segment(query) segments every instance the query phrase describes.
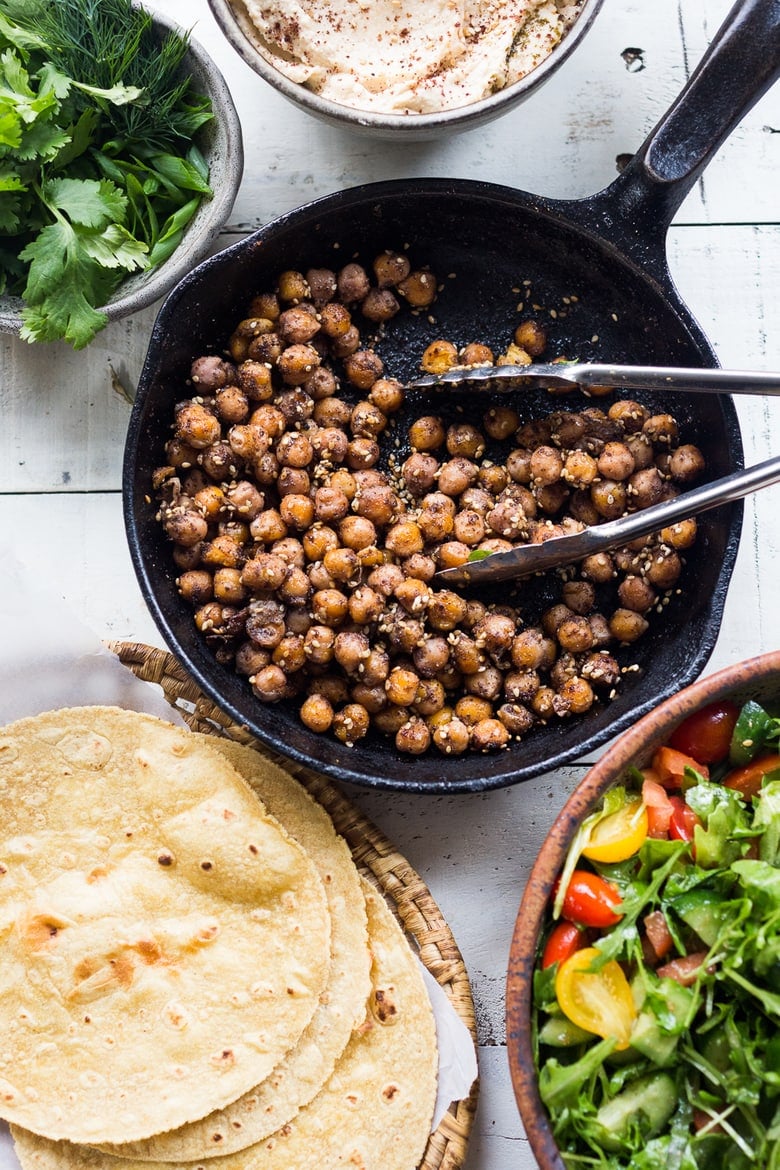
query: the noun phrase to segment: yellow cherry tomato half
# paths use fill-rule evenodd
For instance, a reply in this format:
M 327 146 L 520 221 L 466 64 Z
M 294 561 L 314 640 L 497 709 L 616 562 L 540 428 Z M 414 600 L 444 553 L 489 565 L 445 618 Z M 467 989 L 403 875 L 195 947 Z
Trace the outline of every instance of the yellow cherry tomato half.
M 611 863 L 626 860 L 637 852 L 647 837 L 648 831 L 648 812 L 640 797 L 627 799 L 621 807 L 596 823 L 591 831 L 587 845 L 582 850 L 583 855 L 591 860 L 604 863 Z
M 561 1010 L 572 1023 L 605 1039 L 615 1037 L 617 1050 L 628 1048 L 633 1026 L 637 1013 L 629 983 L 620 965 L 615 960 L 609 960 L 597 970 L 591 970 L 591 965 L 602 954 L 594 946 L 577 951 L 559 965 L 555 980 L 555 992 Z

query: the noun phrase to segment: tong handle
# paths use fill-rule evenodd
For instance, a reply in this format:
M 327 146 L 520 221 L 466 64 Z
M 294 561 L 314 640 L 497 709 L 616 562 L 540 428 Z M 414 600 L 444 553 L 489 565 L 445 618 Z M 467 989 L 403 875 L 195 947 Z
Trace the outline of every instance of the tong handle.
M 719 368 L 662 367 L 580 362 L 563 362 L 527 365 L 508 365 L 473 367 L 455 367 L 440 374 L 423 375 L 408 384 L 407 389 L 476 388 L 484 384 L 490 389 L 520 389 L 531 386 L 568 390 L 604 387 L 627 390 L 650 390 L 704 393 L 780 395 L 780 373 L 765 371 L 726 370 Z
M 468 585 L 489 584 L 533 574 L 579 561 L 595 553 L 609 551 L 622 546 L 637 538 L 650 535 L 676 522 L 699 514 L 711 508 L 738 500 L 751 493 L 780 481 L 780 455 L 768 460 L 698 487 L 675 498 L 605 523 L 586 528 L 580 533 L 554 538 L 540 544 L 524 544 L 506 552 L 492 554 L 478 561 L 439 571 L 433 578 L 449 584 Z

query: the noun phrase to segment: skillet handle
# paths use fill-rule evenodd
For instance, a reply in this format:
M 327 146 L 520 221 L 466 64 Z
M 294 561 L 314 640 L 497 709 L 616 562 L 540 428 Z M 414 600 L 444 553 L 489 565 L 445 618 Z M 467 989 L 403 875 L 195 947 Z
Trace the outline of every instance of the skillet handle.
M 737 0 L 678 98 L 660 120 L 616 181 L 603 194 L 608 197 L 612 216 L 628 225 L 649 221 L 660 237 L 664 236 L 674 214 L 714 154 L 737 125 L 780 75 L 780 0 Z

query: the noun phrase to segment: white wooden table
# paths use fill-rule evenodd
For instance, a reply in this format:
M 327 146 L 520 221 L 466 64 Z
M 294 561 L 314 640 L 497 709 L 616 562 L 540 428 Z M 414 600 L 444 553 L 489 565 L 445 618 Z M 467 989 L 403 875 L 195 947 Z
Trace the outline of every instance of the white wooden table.
M 249 70 L 218 32 L 205 0 L 157 0 L 157 5 L 192 31 L 208 48 L 230 82 L 245 130 L 246 173 L 223 244 L 314 197 L 366 181 L 416 175 L 477 177 L 552 196 L 577 197 L 596 192 L 612 180 L 618 155 L 633 152 L 680 88 L 729 7 L 729 0 L 608 0 L 583 44 L 540 93 L 490 127 L 426 144 L 397 146 L 326 127 L 286 103 Z M 62 345 L 35 348 L 6 337 L 0 340 L 0 542 L 9 541 L 15 553 L 101 637 L 163 644 L 141 598 L 127 553 L 121 514 L 120 469 L 129 405 L 114 386 L 135 386 L 155 312 L 150 310 L 107 328 L 88 350 L 75 354 Z M 471 797 L 410 797 L 358 792 L 352 796 L 420 870 L 452 926 L 471 975 L 480 1035 L 481 1099 L 467 1170 L 530 1170 L 535 1164 L 516 1113 L 504 1047 L 503 994 L 509 939 L 528 869 L 547 828 L 584 769 L 573 767 L 512 789 Z M 779 370 L 780 228 L 776 187 L 780 162 L 780 91 L 766 96 L 726 144 L 678 215 L 669 235 L 670 264 L 681 292 L 712 340 L 723 366 Z M 708 670 L 780 645 L 780 610 L 777 586 L 780 486 L 747 503 L 742 543 L 721 633 Z M 776 453 L 780 403 L 742 400 L 738 405 L 748 462 Z M 7 601 L 8 582 L 0 573 L 0 606 Z

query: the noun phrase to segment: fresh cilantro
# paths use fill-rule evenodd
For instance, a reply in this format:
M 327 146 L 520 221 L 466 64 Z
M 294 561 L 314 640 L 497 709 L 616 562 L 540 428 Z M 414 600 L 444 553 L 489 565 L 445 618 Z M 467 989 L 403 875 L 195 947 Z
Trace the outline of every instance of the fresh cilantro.
M 211 197 L 207 164 L 191 139 L 213 115 L 207 98 L 194 94 L 180 69 L 189 41 L 175 32 L 159 39 L 151 15 L 127 0 L 0 0 L 0 292 L 22 297 L 22 336 L 29 341 L 65 340 L 78 349 L 88 344 L 108 319 L 101 309 L 129 274 L 160 264 L 173 252 L 203 198 Z

